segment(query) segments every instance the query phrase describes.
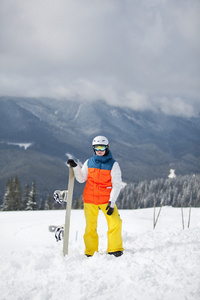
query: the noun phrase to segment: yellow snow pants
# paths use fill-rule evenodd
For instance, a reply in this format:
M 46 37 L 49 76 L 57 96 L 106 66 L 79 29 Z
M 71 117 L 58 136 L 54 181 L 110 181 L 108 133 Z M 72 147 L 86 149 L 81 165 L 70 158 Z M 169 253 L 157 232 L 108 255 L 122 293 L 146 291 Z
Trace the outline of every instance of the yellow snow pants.
M 108 229 L 107 235 L 108 241 L 107 248 L 107 252 L 123 251 L 123 245 L 121 233 L 122 223 L 122 221 L 119 215 L 117 208 L 117 206 L 115 205 L 113 214 L 109 216 L 106 210 L 107 204 L 98 205 L 86 203 L 84 203 L 84 210 L 86 222 L 85 235 L 84 233 L 85 250 L 85 254 L 88 255 L 93 255 L 96 250 L 98 253 L 98 243 L 97 224 L 99 209 L 101 209 L 105 216 L 107 221 Z

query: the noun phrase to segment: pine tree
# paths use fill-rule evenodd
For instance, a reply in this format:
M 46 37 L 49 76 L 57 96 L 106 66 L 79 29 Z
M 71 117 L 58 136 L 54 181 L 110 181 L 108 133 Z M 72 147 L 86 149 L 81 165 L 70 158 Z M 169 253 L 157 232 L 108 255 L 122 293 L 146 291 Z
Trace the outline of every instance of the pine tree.
M 21 193 L 21 189 L 19 181 L 17 176 L 15 176 L 15 177 L 12 184 L 13 184 L 13 196 L 12 194 L 13 200 L 13 210 L 22 210 L 22 206 Z
M 27 206 L 28 201 L 30 192 L 30 185 L 28 184 L 27 183 L 23 192 L 22 199 L 22 206 L 23 210 L 25 210 Z
M 45 202 L 45 210 L 51 210 L 53 206 L 52 204 L 52 200 L 50 194 L 48 194 L 47 199 Z
M 52 205 L 53 207 L 52 203 L 52 199 L 50 194 L 49 193 L 47 197 L 47 201 L 49 209 L 50 210 L 52 210 Z
M 3 198 L 2 211 L 8 211 L 12 210 L 12 178 L 11 178 L 9 179 L 8 179 L 5 190 L 4 196 Z
M 39 209 L 41 210 L 45 210 L 45 201 L 43 196 L 40 201 L 40 205 Z
M 73 204 L 73 209 L 79 209 L 79 201 L 77 197 L 75 200 L 74 206 Z
M 14 181 L 12 178 L 8 179 L 8 181 L 6 185 L 6 188 L 3 200 L 2 210 L 11 211 L 16 210 L 20 210 L 22 209 L 21 194 L 21 189 L 19 181 L 16 175 L 14 179 Z
M 31 190 L 29 194 L 28 200 L 26 208 L 26 210 L 36 210 L 37 208 L 36 196 L 36 192 L 35 181 L 33 181 Z
M 73 205 L 73 209 L 82 209 L 83 207 L 83 200 L 81 195 L 80 197 L 75 199 L 75 201 Z
M 195 201 L 195 205 L 196 207 L 200 207 L 200 189 L 198 190 L 197 191 L 197 196 Z

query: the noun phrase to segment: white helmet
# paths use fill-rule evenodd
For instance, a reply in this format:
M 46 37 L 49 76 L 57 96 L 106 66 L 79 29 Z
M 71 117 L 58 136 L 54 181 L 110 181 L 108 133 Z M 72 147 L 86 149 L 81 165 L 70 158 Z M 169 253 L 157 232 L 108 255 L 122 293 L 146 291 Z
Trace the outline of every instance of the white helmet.
M 109 143 L 108 139 L 104 136 L 97 136 L 93 139 L 92 144 L 92 146 L 99 145 L 104 145 L 108 147 L 109 147 Z

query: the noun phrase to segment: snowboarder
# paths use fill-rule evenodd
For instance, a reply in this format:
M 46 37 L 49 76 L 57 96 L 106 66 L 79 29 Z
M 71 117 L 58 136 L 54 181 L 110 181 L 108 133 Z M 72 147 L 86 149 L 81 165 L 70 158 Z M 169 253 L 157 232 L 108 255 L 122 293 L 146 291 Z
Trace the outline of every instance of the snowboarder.
M 121 233 L 122 221 L 120 217 L 115 203 L 122 187 L 121 171 L 118 163 L 113 159 L 111 151 L 109 149 L 109 142 L 107 138 L 103 136 L 98 136 L 93 139 L 92 144 L 94 156 L 85 161 L 82 168 L 72 159 L 69 159 L 67 163 L 73 167 L 76 180 L 81 183 L 86 182 L 83 194 L 84 210 L 86 225 L 84 237 L 85 247 L 85 255 L 89 257 L 93 255 L 98 249 L 97 218 L 98 220 L 99 209 L 101 209 L 106 218 L 108 226 L 108 234 L 107 232 L 108 242 L 107 251 L 108 253 L 117 257 L 123 255 L 123 245 Z

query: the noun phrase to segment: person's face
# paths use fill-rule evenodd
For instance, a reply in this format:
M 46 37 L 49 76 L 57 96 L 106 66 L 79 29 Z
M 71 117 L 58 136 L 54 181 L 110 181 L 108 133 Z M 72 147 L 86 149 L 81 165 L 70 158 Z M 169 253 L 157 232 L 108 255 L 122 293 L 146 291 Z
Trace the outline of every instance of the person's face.
M 106 150 L 102 151 L 97 151 L 96 149 L 95 153 L 99 156 L 101 156 L 105 155 Z

